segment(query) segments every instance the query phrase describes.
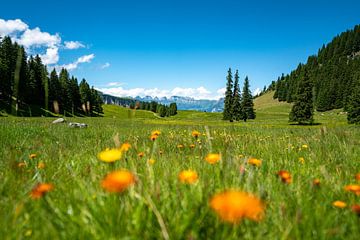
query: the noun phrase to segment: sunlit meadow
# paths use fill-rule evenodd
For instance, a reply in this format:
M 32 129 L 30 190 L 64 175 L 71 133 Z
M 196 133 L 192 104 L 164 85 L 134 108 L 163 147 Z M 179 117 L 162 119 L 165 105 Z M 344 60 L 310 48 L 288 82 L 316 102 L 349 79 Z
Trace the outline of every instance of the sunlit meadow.
M 346 125 L 346 117 L 335 111 L 316 115 L 315 119 L 320 125 L 303 127 L 287 124 L 288 106 L 279 106 L 258 107 L 258 119 L 244 123 L 229 123 L 220 121 L 221 115 L 217 114 L 186 111 L 168 119 L 160 119 L 148 112 L 135 112 L 114 106 L 105 106 L 105 116 L 101 118 L 68 118 L 67 121 L 80 121 L 89 124 L 87 129 L 68 128 L 66 124 L 51 125 L 52 118 L 22 118 L 0 117 L 1 170 L 0 177 L 0 239 L 240 239 L 359 239 L 360 233 L 360 185 L 360 147 L 360 131 L 358 127 Z

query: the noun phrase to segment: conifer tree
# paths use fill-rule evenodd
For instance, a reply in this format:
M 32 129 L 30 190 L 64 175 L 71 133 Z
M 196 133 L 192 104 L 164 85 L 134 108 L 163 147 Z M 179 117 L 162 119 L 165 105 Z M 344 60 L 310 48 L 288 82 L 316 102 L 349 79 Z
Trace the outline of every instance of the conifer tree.
M 254 108 L 253 98 L 250 90 L 250 86 L 248 77 L 246 75 L 246 77 L 244 81 L 244 85 L 242 95 L 242 112 L 243 110 L 242 118 L 246 123 L 247 119 L 254 119 L 256 118 L 256 114 Z
M 238 71 L 237 69 L 235 75 L 234 80 L 234 84 L 233 97 L 232 102 L 233 100 L 232 114 L 233 112 L 233 119 L 237 121 L 243 119 L 243 111 L 241 101 L 242 101 L 241 96 L 239 85 L 239 76 Z
M 302 81 L 300 81 L 298 86 L 297 93 L 295 97 L 295 101 L 291 111 L 289 115 L 289 121 L 292 122 L 298 122 L 299 124 L 303 124 L 307 123 L 312 124 L 313 122 L 313 113 L 314 109 L 313 102 L 313 84 L 308 74 L 308 72 L 306 68 L 304 68 L 303 71 Z
M 360 124 L 360 71 L 358 74 L 358 78 L 354 85 L 354 87 L 351 95 L 349 99 L 348 108 L 348 116 L 347 114 L 348 123 L 353 124 Z
M 233 121 L 233 115 L 232 111 L 233 103 L 233 95 L 232 91 L 233 87 L 233 82 L 231 68 L 229 68 L 227 78 L 226 90 L 225 94 L 224 107 L 223 116 L 223 120 L 226 120 Z

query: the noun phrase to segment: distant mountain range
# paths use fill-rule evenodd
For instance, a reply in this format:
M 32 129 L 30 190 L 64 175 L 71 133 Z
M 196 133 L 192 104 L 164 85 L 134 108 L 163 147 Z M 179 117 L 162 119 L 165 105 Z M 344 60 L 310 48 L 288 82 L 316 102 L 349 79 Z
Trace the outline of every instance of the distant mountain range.
M 126 106 L 124 105 L 129 105 L 137 101 L 148 102 L 154 101 L 163 104 L 168 105 L 175 102 L 179 110 L 192 110 L 208 112 L 222 112 L 224 105 L 224 99 L 222 98 L 218 100 L 207 100 L 205 99 L 199 100 L 189 97 L 173 96 L 168 98 L 166 97 L 160 97 L 162 98 L 148 96 L 142 97 L 138 96 L 134 98 L 126 97 L 118 97 L 106 94 L 102 94 L 102 97 L 105 104 L 112 104 Z

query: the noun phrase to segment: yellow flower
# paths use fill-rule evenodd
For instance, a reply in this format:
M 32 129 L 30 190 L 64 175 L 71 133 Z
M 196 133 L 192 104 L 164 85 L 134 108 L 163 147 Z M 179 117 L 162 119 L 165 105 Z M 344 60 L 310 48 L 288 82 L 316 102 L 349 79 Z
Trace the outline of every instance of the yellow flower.
M 239 158 L 243 158 L 244 156 L 245 155 L 241 154 L 240 153 Z
M 183 144 L 179 144 L 178 143 L 177 148 L 181 149 L 185 147 L 184 146 Z
M 259 167 L 260 165 L 261 167 L 262 161 L 260 160 L 255 158 L 252 158 L 248 159 L 247 163 L 251 165 Z
M 98 154 L 98 159 L 102 160 L 101 161 L 110 163 L 111 162 L 115 162 L 116 160 L 120 160 L 122 156 L 122 152 L 121 149 L 117 148 L 111 149 L 106 148 L 108 149 L 106 149 Z
M 303 149 L 307 149 L 308 147 L 308 145 L 307 144 L 303 144 L 302 147 Z
M 148 162 L 148 164 L 152 165 L 157 161 L 154 159 L 149 159 Z
M 138 157 L 142 158 L 142 156 L 143 158 L 145 154 L 144 153 L 144 152 L 139 152 L 138 155 Z
M 53 190 L 54 186 L 52 184 L 44 183 L 40 183 L 32 189 L 31 194 L 30 194 L 32 199 L 38 199 L 42 197 L 43 195 L 52 190 Z
M 304 164 L 305 160 L 303 157 L 299 157 L 298 160 L 301 164 Z
M 24 162 L 20 162 L 20 164 L 19 162 L 17 166 L 20 168 L 27 166 L 26 165 L 26 163 Z
M 42 162 L 38 163 L 38 164 L 37 168 L 40 169 L 44 169 L 45 168 L 45 164 Z
M 202 134 L 198 131 L 194 130 L 193 132 L 192 130 L 192 136 L 196 138 L 197 138 Z
M 234 190 L 230 190 L 214 195 L 210 201 L 210 205 L 213 210 L 219 215 L 222 220 L 232 223 L 236 223 L 240 221 L 245 218 L 255 221 L 261 220 L 264 214 L 264 205 L 259 198 L 248 193 Z
M 31 159 L 33 159 L 37 157 L 37 155 L 35 154 L 30 154 L 29 157 Z
M 127 152 L 131 147 L 131 145 L 130 144 L 126 142 L 127 143 L 122 144 L 121 149 L 120 147 L 120 151 L 125 152 Z
M 135 183 L 135 176 L 130 172 L 126 170 L 119 170 L 110 173 L 103 179 L 101 185 L 106 191 L 111 192 L 121 192 L 123 191 Z
M 195 144 L 191 144 L 188 146 L 192 149 L 194 149 L 195 148 Z
M 222 155 L 218 154 L 210 153 L 212 154 L 208 154 L 205 159 L 208 163 L 213 164 L 217 163 L 219 160 L 220 162 L 221 156 Z
M 197 181 L 198 179 L 198 175 L 195 171 L 189 170 L 183 170 L 185 171 L 181 171 L 178 177 L 179 179 L 182 183 L 186 183 L 191 184 Z
M 331 204 L 335 207 L 340 208 L 344 208 L 348 205 L 344 202 L 342 201 L 335 201 Z
M 158 130 L 153 130 L 155 131 L 152 131 L 151 135 L 155 135 L 158 136 L 162 133 Z

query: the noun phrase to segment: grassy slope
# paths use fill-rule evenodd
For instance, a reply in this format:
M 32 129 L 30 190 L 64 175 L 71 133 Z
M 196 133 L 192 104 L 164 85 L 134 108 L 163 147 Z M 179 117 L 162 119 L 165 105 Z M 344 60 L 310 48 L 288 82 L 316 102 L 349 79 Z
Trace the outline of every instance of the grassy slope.
M 69 121 L 79 121 L 88 123 L 88 129 L 72 129 L 64 125 L 51 125 L 51 118 L 20 118 L 8 117 L 0 118 L 0 193 L 0 236 L 4 239 L 20 239 L 30 235 L 33 239 L 161 239 L 166 232 L 173 239 L 357 239 L 360 233 L 359 219 L 349 208 L 337 209 L 330 204 L 336 200 L 343 200 L 349 205 L 359 202 L 359 197 L 343 190 L 345 185 L 355 183 L 354 176 L 360 168 L 360 129 L 355 126 L 346 125 L 346 117 L 335 111 L 315 115 L 321 125 L 301 127 L 289 125 L 287 121 L 290 105 L 274 102 L 268 94 L 255 101 L 258 118 L 247 122 L 233 123 L 223 122 L 219 113 L 202 113 L 191 111 L 179 111 L 178 116 L 162 119 L 147 111 L 133 111 L 115 106 L 104 106 L 105 118 L 68 118 Z M 224 224 L 209 207 L 208 202 L 213 194 L 228 188 L 242 189 L 261 197 L 266 204 L 265 218 L 259 223 L 246 220 L 237 225 Z M 114 168 L 127 168 L 137 175 L 138 182 L 133 188 L 119 195 L 107 193 L 101 189 L 100 183 L 103 177 Z M 127 141 L 133 146 L 125 156 L 113 166 L 100 162 L 95 155 L 105 148 L 114 146 L 113 138 L 118 132 L 121 143 Z M 37 182 L 52 182 L 56 188 L 44 198 L 36 201 L 29 198 L 29 192 Z M 189 168 L 198 171 L 200 179 L 196 185 L 187 186 L 179 183 L 177 175 L 182 170 Z M 292 184 L 286 186 L 278 180 L 274 173 L 282 169 L 290 171 L 293 178 Z M 222 153 L 222 162 L 211 166 L 203 160 L 209 152 Z M 262 159 L 263 163 L 259 169 L 245 164 L 250 156 Z M 149 140 L 150 132 L 158 128 L 162 133 L 155 143 Z M 206 134 L 201 136 L 198 142 L 190 135 L 194 128 Z M 318 188 L 311 187 L 313 178 L 319 178 L 322 185 Z M 45 162 L 45 169 L 36 168 L 38 162 Z M 157 159 L 154 165 L 146 164 L 149 158 Z M 137 158 L 137 152 L 145 152 L 145 158 Z M 37 158 L 31 160 L 27 157 L 32 153 L 37 153 Z M 246 168 L 245 175 L 238 172 L 241 166 Z M 17 167 L 18 162 L 25 162 L 26 166 L 22 168 Z M 185 144 L 185 149 L 177 149 L 177 144 Z M 304 165 L 297 160 L 300 156 L 305 158 Z M 195 142 L 196 146 L 192 151 L 188 145 Z M 308 149 L 301 149 L 302 144 L 308 144 Z M 164 222 L 166 228 L 161 228 L 159 222 Z

